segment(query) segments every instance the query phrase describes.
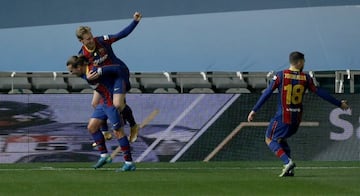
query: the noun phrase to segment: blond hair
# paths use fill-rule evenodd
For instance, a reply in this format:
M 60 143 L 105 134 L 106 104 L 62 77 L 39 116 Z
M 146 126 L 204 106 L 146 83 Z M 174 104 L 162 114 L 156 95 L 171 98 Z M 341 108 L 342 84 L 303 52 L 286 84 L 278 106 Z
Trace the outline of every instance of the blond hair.
M 83 38 L 83 35 L 89 33 L 91 33 L 91 28 L 88 26 L 81 26 L 77 28 L 76 33 L 76 37 L 80 40 L 84 39 Z

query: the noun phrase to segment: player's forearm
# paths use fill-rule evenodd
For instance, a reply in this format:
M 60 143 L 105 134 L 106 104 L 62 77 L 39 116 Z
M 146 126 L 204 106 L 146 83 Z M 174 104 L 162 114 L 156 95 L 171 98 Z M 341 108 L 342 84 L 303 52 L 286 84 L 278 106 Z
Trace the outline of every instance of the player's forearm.
M 341 107 L 341 102 L 342 101 L 338 100 L 332 96 L 326 91 L 320 88 L 317 88 L 316 94 L 323 99 L 334 105 L 339 106 L 337 107 Z
M 272 94 L 272 88 L 270 87 L 268 87 L 263 93 L 253 108 L 252 111 L 257 112 L 266 101 Z
M 102 77 L 111 76 L 117 74 L 120 70 L 120 66 L 118 65 L 110 65 L 108 66 L 104 66 L 97 69 L 98 74 L 102 76 Z
M 128 26 L 118 33 L 113 35 L 116 40 L 123 38 L 129 35 L 135 28 L 139 22 L 140 21 L 137 21 L 133 20 Z

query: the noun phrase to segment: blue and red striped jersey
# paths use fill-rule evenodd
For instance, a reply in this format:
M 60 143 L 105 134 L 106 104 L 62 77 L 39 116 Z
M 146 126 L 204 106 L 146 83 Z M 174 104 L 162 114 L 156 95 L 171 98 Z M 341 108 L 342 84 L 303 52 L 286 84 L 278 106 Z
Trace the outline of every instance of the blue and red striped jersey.
M 339 107 L 341 106 L 341 101 L 337 100 L 327 92 L 315 86 L 313 80 L 310 75 L 305 73 L 298 70 L 287 69 L 279 72 L 274 76 L 273 80 L 268 87 L 263 93 L 254 107 L 253 111 L 257 112 L 265 102 L 273 93 L 274 90 L 278 89 L 278 104 L 276 113 L 275 118 L 282 118 L 283 123 L 290 124 L 298 124 L 302 121 L 303 105 L 303 97 L 306 91 L 309 90 L 315 93 L 322 98 L 335 105 Z
M 95 80 L 90 81 L 86 79 L 86 74 L 83 74 L 81 77 L 87 81 L 94 90 L 95 90 L 101 95 L 103 103 L 109 106 L 113 105 L 113 101 L 112 100 L 114 92 L 115 81 L 119 78 L 124 78 L 126 77 L 125 68 L 121 66 L 117 65 L 111 65 L 99 68 L 96 68 L 90 65 L 86 66 L 87 73 L 94 71 L 98 72 L 101 75 Z
M 102 97 L 104 103 L 108 105 L 113 105 L 112 99 L 114 83 L 115 78 L 120 75 L 124 78 L 128 78 L 130 74 L 128 68 L 125 63 L 116 56 L 113 50 L 111 45 L 115 42 L 119 40 L 128 36 L 135 28 L 139 22 L 134 20 L 128 25 L 128 26 L 121 31 L 115 34 L 93 37 L 96 45 L 94 51 L 90 51 L 84 46 L 82 46 L 79 52 L 79 55 L 84 55 L 89 63 L 87 68 L 87 72 L 96 71 L 97 67 L 100 67 L 112 65 L 117 65 L 121 67 L 122 74 L 117 74 L 115 77 L 100 77 L 98 80 L 93 81 L 89 81 L 86 79 L 86 75 L 82 76 L 83 79 L 87 80 L 94 90 L 96 90 Z
M 126 28 L 116 34 L 94 37 L 94 39 L 96 46 L 94 51 L 91 51 L 87 50 L 85 46 L 82 46 L 79 52 L 79 54 L 83 55 L 88 59 L 89 63 L 95 66 L 99 66 L 112 65 L 117 64 L 118 65 L 127 67 L 126 64 L 115 55 L 113 50 L 111 46 L 113 43 L 129 35 L 135 28 L 139 22 L 134 20 Z
M 80 77 L 84 79 L 85 79 L 91 87 L 93 89 L 98 92 L 101 96 L 101 102 L 107 105 L 108 106 L 112 106 L 113 104 L 112 97 L 113 99 L 113 92 L 114 82 L 114 78 L 110 77 L 101 77 L 101 75 L 98 79 L 90 81 L 91 80 L 87 80 L 86 74 L 85 74 Z M 88 65 L 86 68 L 87 73 L 94 71 L 98 71 L 92 65 Z

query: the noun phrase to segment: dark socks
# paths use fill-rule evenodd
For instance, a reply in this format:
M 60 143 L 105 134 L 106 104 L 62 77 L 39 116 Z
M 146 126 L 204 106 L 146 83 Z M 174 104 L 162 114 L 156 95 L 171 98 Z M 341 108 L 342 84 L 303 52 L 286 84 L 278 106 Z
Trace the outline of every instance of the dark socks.
M 98 149 L 101 154 L 104 154 L 108 152 L 107 149 L 105 142 L 105 140 L 104 136 L 100 130 L 96 131 L 96 132 L 92 134 L 92 136 L 94 140 L 97 145 Z
M 120 146 L 122 151 L 124 154 L 124 160 L 130 162 L 132 161 L 132 157 L 130 147 L 129 141 L 127 137 L 128 136 L 125 136 L 119 139 L 118 140 Z
M 281 140 L 283 141 L 279 142 L 280 146 L 285 152 L 290 159 L 291 157 L 291 151 L 289 146 L 286 140 Z
M 132 126 L 136 125 L 136 122 L 133 115 L 131 108 L 127 105 L 126 105 L 124 109 L 121 112 L 122 116 L 124 120 L 125 121 L 129 122 L 130 127 L 134 127 Z
M 276 156 L 282 160 L 284 164 L 290 163 L 289 162 L 289 157 L 284 150 L 280 145 L 278 142 L 272 140 L 269 144 L 268 147 L 274 152 Z

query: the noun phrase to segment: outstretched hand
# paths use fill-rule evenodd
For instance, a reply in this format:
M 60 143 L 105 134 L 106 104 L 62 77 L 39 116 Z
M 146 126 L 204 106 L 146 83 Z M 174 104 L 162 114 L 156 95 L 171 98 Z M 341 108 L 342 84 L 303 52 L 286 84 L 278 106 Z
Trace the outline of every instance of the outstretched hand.
M 255 118 L 256 112 L 255 111 L 251 111 L 248 116 L 248 122 L 254 121 L 252 120 Z
M 134 20 L 136 21 L 140 21 L 142 17 L 142 16 L 139 12 L 135 12 L 133 16 Z
M 347 104 L 347 100 L 343 100 L 342 99 L 340 108 L 344 110 L 345 110 L 349 109 L 349 105 Z

